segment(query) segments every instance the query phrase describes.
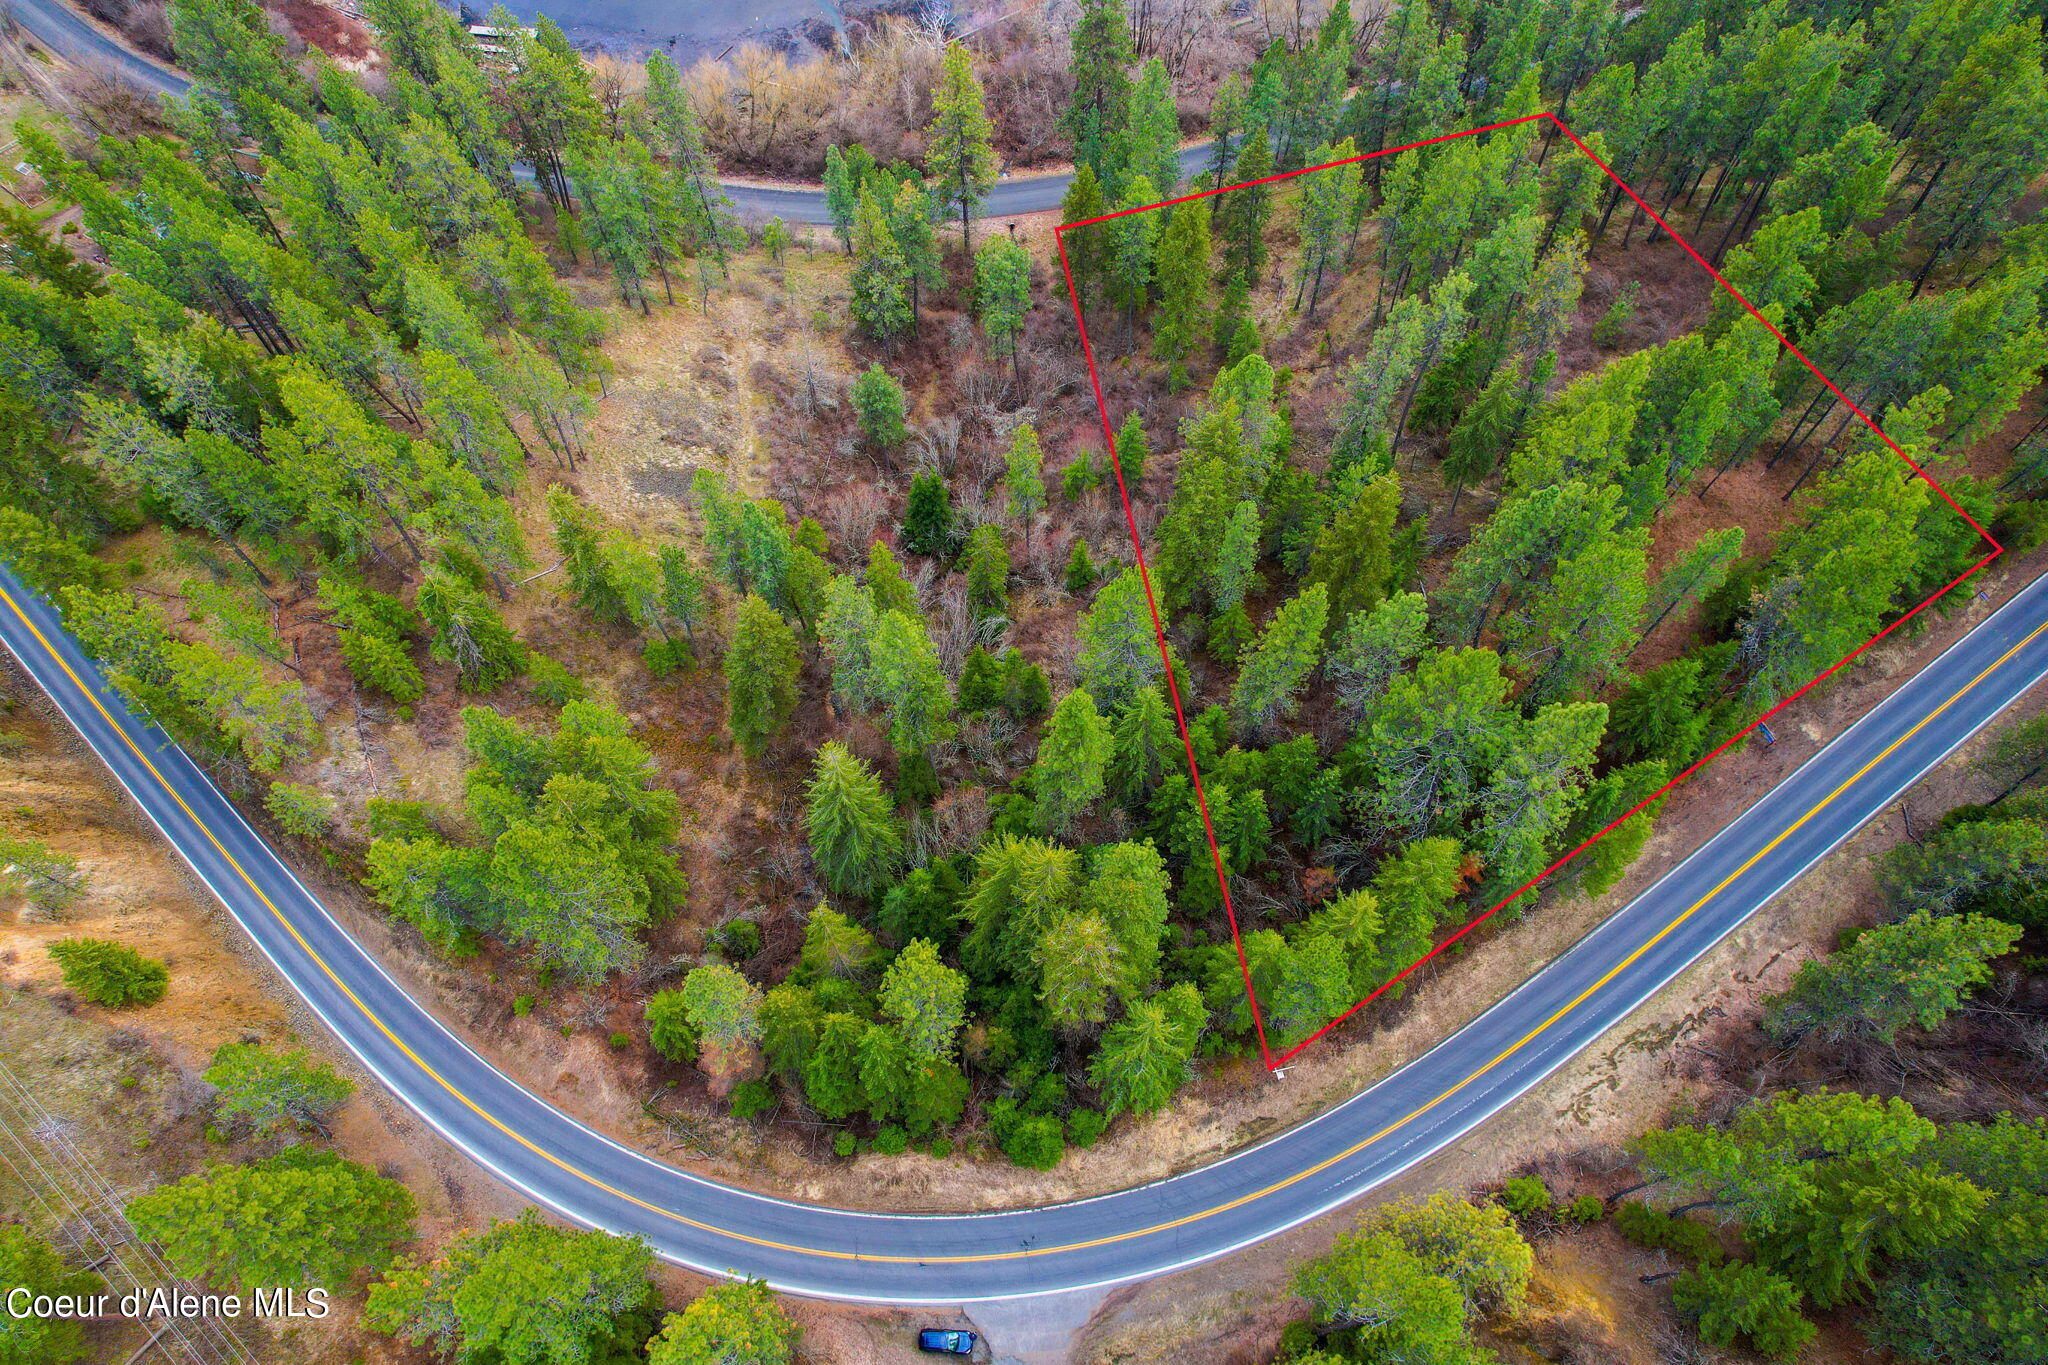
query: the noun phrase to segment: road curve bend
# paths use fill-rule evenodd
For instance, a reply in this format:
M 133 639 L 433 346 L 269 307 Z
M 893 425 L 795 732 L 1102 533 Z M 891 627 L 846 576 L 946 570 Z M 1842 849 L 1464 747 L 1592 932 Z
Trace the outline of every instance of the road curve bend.
M 2048 578 L 2035 580 L 1778 784 L 1678 866 L 1470 1024 L 1362 1093 L 1277 1136 L 1191 1172 L 1092 1199 L 1015 1211 L 959 1215 L 863 1213 L 788 1200 L 708 1180 L 620 1146 L 545 1103 L 488 1063 L 404 990 L 346 931 L 182 750 L 125 704 L 66 632 L 53 608 L 0 567 L 0 638 L 295 990 L 378 1079 L 460 1151 L 536 1201 L 582 1224 L 643 1236 L 662 1257 L 704 1272 L 754 1275 L 792 1294 L 882 1302 L 943 1303 L 1022 1297 L 1150 1277 L 1252 1245 L 1354 1199 L 1474 1129 L 1624 1018 L 2048 673 Z
M 67 60 L 100 64 L 147 92 L 169 98 L 183 97 L 192 81 L 182 73 L 117 42 L 79 14 L 64 0 L 0 0 L 39 43 Z M 738 213 L 810 224 L 830 224 L 831 217 L 822 188 L 726 181 L 722 187 Z M 1057 209 L 1072 179 L 1071 172 L 999 179 L 977 210 L 986 219 Z M 1209 152 L 1207 143 L 1182 149 L 1178 157 L 1184 180 L 1206 169 Z

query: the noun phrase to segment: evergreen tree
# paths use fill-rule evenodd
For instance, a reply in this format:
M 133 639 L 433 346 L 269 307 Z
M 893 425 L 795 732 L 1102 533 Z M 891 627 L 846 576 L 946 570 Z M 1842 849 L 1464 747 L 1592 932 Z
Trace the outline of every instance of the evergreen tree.
M 1090 168 L 1106 188 L 1120 187 L 1125 168 L 1113 163 L 1112 146 L 1128 120 L 1131 92 L 1130 68 L 1137 62 L 1124 0 L 1081 0 L 1080 12 L 1070 32 L 1074 91 L 1061 125 L 1072 146 L 1076 165 Z
M 486 692 L 517 675 L 525 667 L 526 653 L 523 645 L 501 619 L 484 594 L 446 568 L 428 566 L 417 596 L 417 608 L 433 634 L 432 655 L 437 659 L 455 666 L 461 686 L 471 692 Z
M 1031 776 L 1035 821 L 1042 834 L 1062 835 L 1093 806 L 1104 790 L 1106 766 L 1112 754 L 1111 729 L 1087 691 L 1078 689 L 1067 694 L 1054 709 L 1041 741 Z
M 1169 388 L 1177 390 L 1189 384 L 1188 362 L 1198 349 L 1210 303 L 1210 201 L 1203 199 L 1183 203 L 1172 208 L 1159 238 L 1155 261 L 1161 299 L 1154 335 L 1154 351 L 1168 367 Z
M 894 609 L 881 611 L 870 647 L 876 694 L 889 714 L 889 737 L 898 754 L 907 757 L 921 753 L 929 746 L 949 738 L 955 732 L 953 696 L 922 618 Z
M 1398 482 L 1389 474 L 1361 484 L 1316 539 L 1304 581 L 1324 588 L 1328 594 L 1331 619 L 1347 622 L 1355 613 L 1372 611 L 1383 599 L 1392 579 L 1392 537 L 1400 503 Z
M 749 756 L 757 758 L 764 754 L 768 741 L 784 727 L 795 706 L 800 661 L 795 633 L 758 594 L 748 593 L 738 605 L 731 643 L 723 660 L 727 691 L 728 725 L 736 741 Z
M 1267 259 L 1265 232 L 1271 213 L 1271 185 L 1252 183 L 1266 179 L 1273 171 L 1270 139 L 1261 125 L 1247 127 L 1242 149 L 1228 181 L 1244 188 L 1234 188 L 1217 197 L 1216 229 L 1223 242 L 1223 272 L 1228 277 L 1241 279 L 1247 290 L 1258 281 Z
M 850 397 L 857 421 L 864 435 L 878 448 L 888 450 L 900 445 L 907 439 L 908 431 L 906 424 L 907 398 L 902 386 L 876 362 L 856 377 L 850 388 Z
M 1126 418 L 1116 433 L 1113 447 L 1124 488 L 1134 496 L 1142 493 L 1144 476 L 1149 456 L 1149 445 L 1140 415 L 1134 410 Z
M 936 471 L 924 470 L 914 476 L 908 493 L 903 531 L 903 545 L 912 553 L 949 558 L 956 548 L 951 499 L 945 480 Z
M 1362 186 L 1362 171 L 1356 162 L 1313 172 L 1307 177 L 1299 203 L 1302 254 L 1298 269 L 1299 284 L 1308 288 L 1308 316 L 1313 319 L 1326 272 L 1342 269 L 1346 233 L 1356 218 Z M 1318 147 L 1311 155 L 1311 163 L 1318 165 L 1354 157 L 1356 148 L 1348 138 L 1335 145 Z M 1297 287 L 1296 306 L 1300 306 L 1302 288 Z
M 414 1202 L 406 1188 L 332 1152 L 293 1147 L 245 1165 L 224 1165 L 157 1188 L 128 1202 L 125 1213 L 140 1235 L 157 1244 L 175 1272 L 226 1289 L 245 1291 L 281 1284 L 321 1286 L 337 1293 L 346 1290 L 358 1270 L 381 1271 L 410 1237 Z
M 29 1296 L 92 1295 L 104 1290 L 104 1282 L 93 1272 L 73 1270 L 50 1242 L 18 1224 L 0 1225 L 0 1277 L 11 1289 L 26 1290 Z M 67 1318 L 26 1316 L 11 1320 L 4 1341 L 10 1361 L 28 1365 L 69 1365 L 86 1357 L 88 1348 L 81 1323 Z
M 326 1120 L 353 1094 L 353 1085 L 302 1049 L 271 1050 L 254 1043 L 230 1043 L 217 1048 L 203 1078 L 216 1089 L 215 1109 L 224 1119 L 247 1122 L 258 1135 L 267 1136 L 282 1130 L 314 1128 L 326 1133 Z
M 1017 426 L 1007 452 L 1003 482 L 1008 501 L 1006 514 L 1022 522 L 1028 556 L 1032 522 L 1046 502 L 1043 471 L 1043 454 L 1037 431 L 1027 422 Z
M 1146 60 L 1130 90 L 1127 119 L 1116 140 L 1115 159 L 1126 176 L 1146 176 L 1158 198 L 1174 198 L 1179 182 L 1179 119 L 1170 80 L 1164 61 L 1156 57 Z
M 1077 631 L 1079 650 L 1076 665 L 1083 689 L 1114 713 L 1129 704 L 1138 693 L 1153 686 L 1164 672 L 1157 638 L 1146 603 L 1145 591 L 1137 568 L 1127 568 L 1099 591 L 1091 607 L 1082 617 Z
M 1769 999 L 1764 1028 L 1779 1040 L 1806 1038 L 1836 1044 L 1866 1035 L 1889 1047 L 1903 1028 L 1933 1029 L 1990 977 L 1989 960 L 2010 951 L 2021 935 L 2019 927 L 1979 915 L 1935 916 L 1921 910 L 1899 922 L 1867 929 L 1830 958 L 1805 962 L 1787 989 Z
M 968 603 L 977 621 L 1006 617 L 1008 613 L 1008 582 L 1011 569 L 1010 557 L 999 526 L 985 522 L 973 530 L 966 542 Z M 961 705 L 966 708 L 967 677 L 963 671 L 961 682 Z
M 850 307 L 855 324 L 869 337 L 882 342 L 891 342 L 915 322 L 908 289 L 909 267 L 898 247 L 886 213 L 876 197 L 874 185 L 861 186 L 851 234 L 855 259 Z
M 1370 724 L 1358 743 L 1358 756 L 1370 765 L 1372 791 L 1365 801 L 1373 814 L 1385 827 L 1410 836 L 1459 820 L 1477 798 L 1483 777 L 1510 740 L 1512 713 L 1503 705 L 1508 685 L 1491 650 L 1469 649 L 1437 652 L 1424 657 L 1413 672 L 1396 678 L 1372 713 Z
M 1367 612 L 1352 612 L 1333 636 L 1325 668 L 1346 711 L 1354 720 L 1362 718 L 1385 691 L 1396 674 L 1419 657 L 1427 643 L 1427 603 L 1420 593 L 1397 593 Z
M 1328 592 L 1321 583 L 1312 584 L 1280 607 L 1249 655 L 1231 695 L 1231 711 L 1240 726 L 1256 731 L 1295 708 L 1298 690 L 1321 661 L 1329 608 Z
M 807 791 L 806 838 L 827 885 L 839 893 L 871 896 L 894 873 L 903 853 L 903 835 L 880 781 L 862 761 L 836 741 L 819 749 Z
M 374 1330 L 466 1360 L 499 1359 L 507 1365 L 550 1365 L 613 1358 L 635 1352 L 652 1329 L 656 1296 L 650 1280 L 654 1256 L 640 1239 L 593 1231 L 557 1229 L 532 1210 L 455 1239 L 437 1258 L 408 1257 L 370 1289 L 363 1320 Z
M 660 1330 L 646 1345 L 648 1365 L 791 1365 L 802 1331 L 781 1309 L 772 1291 L 759 1279 L 713 1285 L 690 1301 L 680 1313 L 671 1313 L 664 1319 Z
M 1028 251 L 1012 237 L 991 236 L 975 256 L 975 309 L 996 354 L 1008 353 L 1013 358 L 1013 369 L 1020 364 L 1022 336 L 1029 310 L 1031 263 Z
M 992 147 L 993 125 L 985 109 L 982 87 L 973 73 L 971 54 L 960 42 L 950 42 L 943 57 L 940 84 L 933 97 L 933 118 L 926 130 L 926 161 L 928 172 L 940 188 L 940 205 L 958 208 L 964 249 L 971 249 L 970 219 L 975 207 L 995 184 L 996 162 Z
M 1197 988 L 1185 982 L 1131 1005 L 1124 1018 L 1108 1028 L 1089 1066 L 1089 1081 L 1101 1092 L 1106 1113 L 1150 1114 L 1165 1107 L 1175 1092 L 1193 1076 L 1192 1060 L 1208 1016 Z

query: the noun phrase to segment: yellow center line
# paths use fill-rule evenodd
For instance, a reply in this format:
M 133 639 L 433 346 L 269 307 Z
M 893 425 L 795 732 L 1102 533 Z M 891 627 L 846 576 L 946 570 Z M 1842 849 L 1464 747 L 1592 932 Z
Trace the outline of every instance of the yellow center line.
M 402 1055 L 472 1113 L 525 1149 L 564 1172 L 620 1200 L 697 1230 L 768 1249 L 842 1260 L 906 1264 L 961 1264 L 1045 1256 L 1089 1249 L 1168 1232 L 1238 1208 L 1285 1189 L 1346 1160 L 1422 1116 L 1508 1060 L 1607 985 L 1883 761 L 2047 630 L 2048 621 L 2038 626 L 1848 778 L 1628 956 L 1504 1050 L 1439 1094 L 1349 1147 L 1303 1170 L 1223 1203 L 1172 1220 L 1084 1241 L 1010 1251 L 944 1256 L 905 1256 L 820 1249 L 758 1237 L 713 1225 L 638 1198 L 569 1163 L 510 1128 L 428 1065 L 376 1015 L 317 953 L 128 734 L 3 586 L 0 596 L 168 794 L 324 975 Z

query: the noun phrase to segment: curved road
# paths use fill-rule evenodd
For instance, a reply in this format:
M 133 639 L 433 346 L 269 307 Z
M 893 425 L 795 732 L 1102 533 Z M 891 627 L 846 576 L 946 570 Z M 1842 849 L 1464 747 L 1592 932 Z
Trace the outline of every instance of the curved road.
M 101 63 L 146 91 L 169 97 L 182 97 L 192 85 L 188 77 L 118 43 L 61 0 L 0 0 L 0 7 L 10 11 L 44 47 L 70 60 Z M 821 189 L 724 182 L 725 193 L 739 212 L 764 218 L 778 216 L 790 222 L 825 224 L 831 221 Z M 1057 208 L 1071 180 L 1070 172 L 999 180 L 979 210 L 982 217 L 995 218 Z M 1207 167 L 1208 147 L 1204 144 L 1183 149 L 1178 155 L 1184 179 Z
M 1780 783 L 1690 857 L 1471 1024 L 1371 1088 L 1279 1136 L 1189 1173 L 1086 1201 L 972 1216 L 868 1214 L 812 1205 L 732 1188 L 629 1151 L 550 1107 L 491 1066 L 398 985 L 340 925 L 182 751 L 123 703 L 66 633 L 52 608 L 0 568 L 0 637 L 307 1003 L 379 1080 L 461 1151 L 534 1199 L 579 1222 L 643 1236 L 663 1257 L 707 1272 L 754 1274 L 791 1293 L 877 1301 L 941 1303 L 1019 1297 L 1149 1277 L 1244 1247 L 1344 1204 L 1476 1128 L 1629 1014 L 2048 672 L 2048 579 L 2034 582 Z

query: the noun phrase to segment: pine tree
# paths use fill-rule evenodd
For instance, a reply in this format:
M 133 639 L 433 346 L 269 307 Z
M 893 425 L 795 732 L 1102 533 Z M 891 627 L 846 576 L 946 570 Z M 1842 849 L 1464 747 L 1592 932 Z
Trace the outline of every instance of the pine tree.
M 1328 591 L 1321 583 L 1312 584 L 1280 607 L 1247 658 L 1231 695 L 1231 712 L 1241 727 L 1257 732 L 1279 715 L 1290 713 L 1296 704 L 1296 694 L 1320 662 L 1329 609 Z
M 1145 175 L 1159 199 L 1175 197 L 1179 182 L 1179 121 L 1170 79 L 1164 62 L 1155 56 L 1145 62 L 1130 90 L 1128 118 L 1117 140 L 1116 161 L 1127 176 Z
M 966 546 L 968 603 L 977 620 L 1006 617 L 1008 613 L 1008 581 L 1011 568 L 1010 558 L 1000 528 L 990 523 L 983 523 L 969 535 Z M 965 699 L 966 676 L 963 672 L 961 684 L 963 708 L 968 705 Z
M 1222 617 L 1239 610 L 1248 592 L 1255 592 L 1261 585 L 1256 565 L 1260 554 L 1262 530 L 1257 502 L 1247 499 L 1238 504 L 1223 531 L 1220 544 L 1216 547 L 1211 597 L 1213 610 Z
M 1346 622 L 1354 613 L 1373 610 L 1384 597 L 1393 577 L 1392 542 L 1395 518 L 1399 510 L 1399 485 L 1392 475 L 1382 475 L 1361 486 L 1317 538 L 1304 579 L 1308 583 L 1324 586 L 1330 595 L 1330 619 Z
M 795 633 L 758 594 L 748 593 L 738 604 L 732 638 L 724 660 L 729 728 L 742 749 L 751 757 L 761 757 L 769 740 L 785 726 L 794 708 L 800 661 Z
M 1210 200 L 1201 199 L 1174 206 L 1160 235 L 1155 262 L 1161 299 L 1154 335 L 1154 351 L 1168 367 L 1169 387 L 1176 390 L 1189 384 L 1188 362 L 1200 347 L 1204 321 L 1210 306 Z
M 1684 550 L 1656 580 L 1645 609 L 1650 619 L 1642 634 L 1653 633 L 1673 611 L 1711 596 L 1727 579 L 1741 553 L 1743 530 L 1740 526 L 1710 531 Z
M 889 714 L 889 738 L 899 755 L 912 756 L 954 734 L 954 699 L 922 619 L 902 610 L 882 610 L 870 645 L 875 691 Z
M 935 945 L 923 938 L 909 940 L 884 973 L 877 998 L 881 1014 L 888 1020 L 913 1059 L 924 1065 L 951 1063 L 957 1049 L 957 1036 L 966 1018 L 967 976 L 941 963 Z
M 919 606 L 916 593 L 903 571 L 899 560 L 885 542 L 878 540 L 870 545 L 865 581 L 876 612 L 898 611 L 914 618 L 919 614 Z
M 1788 989 L 1768 999 L 1765 1030 L 1781 1041 L 1808 1038 L 1835 1044 L 1866 1035 L 1889 1047 L 1903 1028 L 1935 1029 L 1970 993 L 1990 979 L 1989 961 L 2010 951 L 2021 935 L 2020 927 L 1978 915 L 1934 916 L 1920 910 L 1904 920 L 1867 929 L 1830 958 L 1803 963 Z
M 1038 435 L 1032 424 L 1026 422 L 1017 426 L 1006 454 L 1004 485 L 1007 496 L 1007 514 L 1021 523 L 1025 539 L 1027 559 L 1029 555 L 1030 534 L 1033 521 L 1046 502 L 1043 471 L 1043 454 Z
M 1228 277 L 1241 280 L 1247 290 L 1258 281 L 1268 256 L 1264 235 L 1271 213 L 1271 185 L 1250 183 L 1266 179 L 1273 171 L 1270 141 L 1263 126 L 1254 125 L 1247 128 L 1242 150 L 1230 174 L 1229 183 L 1246 188 L 1234 188 L 1217 197 L 1216 229 L 1223 242 L 1223 273 Z
M 1300 285 L 1309 287 L 1308 316 L 1313 319 L 1326 271 L 1341 271 L 1347 233 L 1356 218 L 1362 186 L 1362 172 L 1356 162 L 1316 171 L 1308 176 L 1299 202 L 1302 255 L 1298 271 Z M 1355 156 L 1355 145 L 1348 138 L 1335 145 L 1318 147 L 1311 155 L 1312 164 L 1322 164 Z M 1296 307 L 1300 306 L 1301 289 L 1297 288 Z
M 1080 12 L 1070 32 L 1074 92 L 1061 124 L 1073 148 L 1075 164 L 1089 167 L 1108 190 L 1120 187 L 1125 168 L 1112 163 L 1112 142 L 1128 121 L 1131 91 L 1129 69 L 1137 62 L 1124 0 L 1081 0 Z
M 871 895 L 897 870 L 903 852 L 903 836 L 881 783 L 866 764 L 837 742 L 829 742 L 818 751 L 808 789 L 805 822 L 807 842 L 826 882 L 836 893 Z
M 525 665 L 525 648 L 497 614 L 484 594 L 447 569 L 429 565 L 418 592 L 417 607 L 433 634 L 432 656 L 455 666 L 463 689 L 474 692 L 486 692 L 517 675 Z
M 1096 302 L 1106 282 L 1108 254 L 1113 235 L 1111 225 L 1092 221 L 1107 214 L 1109 206 L 1094 168 L 1084 163 L 1078 166 L 1061 204 L 1061 222 L 1063 226 L 1081 223 L 1091 224 L 1062 232 L 1058 238 L 1076 295 L 1084 308 Z
M 1070 594 L 1079 594 L 1087 591 L 1095 585 L 1099 572 L 1090 554 L 1087 540 L 1077 537 L 1067 563 L 1062 581 L 1063 588 Z
M 855 261 L 850 307 L 855 324 L 870 338 L 890 343 L 915 322 L 908 291 L 909 267 L 898 247 L 887 216 L 875 193 L 875 185 L 862 185 L 851 233 Z
M 966 46 L 952 41 L 945 50 L 939 87 L 933 95 L 933 118 L 925 131 L 927 170 L 940 188 L 940 205 L 956 207 L 961 221 L 963 249 L 971 250 L 970 219 L 975 207 L 995 184 L 996 160 L 992 147 L 993 125 L 985 109 L 982 87 L 972 71 L 972 58 Z
M 1077 632 L 1079 648 L 1076 666 L 1083 689 L 1114 713 L 1160 679 L 1164 669 L 1138 569 L 1129 567 L 1099 591 L 1089 610 L 1082 616 Z
M 1023 246 L 1009 236 L 991 236 L 975 256 L 975 310 L 981 319 L 983 328 L 997 354 L 1009 353 L 1013 360 L 1013 369 L 1021 363 L 1021 342 L 1030 305 L 1030 255 Z
M 903 545 L 911 553 L 949 558 L 956 548 L 953 513 L 950 496 L 945 480 L 935 471 L 925 470 L 915 474 L 907 498 L 903 532 Z
M 1117 431 L 1113 447 L 1124 488 L 1134 496 L 1142 492 L 1144 475 L 1149 456 L 1149 444 L 1140 415 L 1134 410 L 1126 418 Z
M 1181 984 L 1132 1005 L 1123 1019 L 1110 1026 L 1090 1063 L 1089 1080 L 1102 1093 L 1104 1112 L 1146 1114 L 1164 1108 L 1178 1089 L 1193 1077 L 1193 1055 L 1208 1018 L 1198 990 L 1192 984 Z
M 1490 900 L 1510 894 L 1545 868 L 1552 839 L 1562 830 L 1595 759 L 1607 719 L 1607 707 L 1598 703 L 1546 705 L 1511 738 L 1504 755 L 1477 801 L 1481 820 L 1473 845 L 1486 865 Z
M 1117 712 L 1112 727 L 1112 762 L 1107 773 L 1110 792 L 1127 807 L 1140 808 L 1170 775 L 1181 771 L 1186 761 L 1177 728 L 1163 695 L 1157 687 L 1145 687 Z
M 1333 635 L 1325 668 L 1347 713 L 1355 720 L 1363 718 L 1384 693 L 1396 674 L 1419 657 L 1427 643 L 1428 620 L 1426 602 L 1422 594 L 1405 592 L 1392 595 L 1368 612 L 1352 612 Z
M 1359 741 L 1358 757 L 1371 764 L 1373 792 L 1368 799 L 1371 813 L 1388 829 L 1411 836 L 1454 823 L 1470 810 L 1484 777 L 1510 738 L 1512 713 L 1503 705 L 1507 689 L 1497 656 L 1485 649 L 1442 650 L 1424 657 L 1413 672 L 1396 677 L 1372 712 L 1369 726 Z
M 1054 709 L 1041 741 L 1031 776 L 1035 821 L 1041 833 L 1063 835 L 1093 806 L 1104 790 L 1106 765 L 1112 753 L 1111 729 L 1087 691 L 1078 689 L 1067 694 Z
M 907 399 L 902 386 L 875 362 L 855 378 L 850 389 L 850 397 L 860 429 L 874 445 L 885 450 L 901 445 L 908 435 L 906 423 Z

